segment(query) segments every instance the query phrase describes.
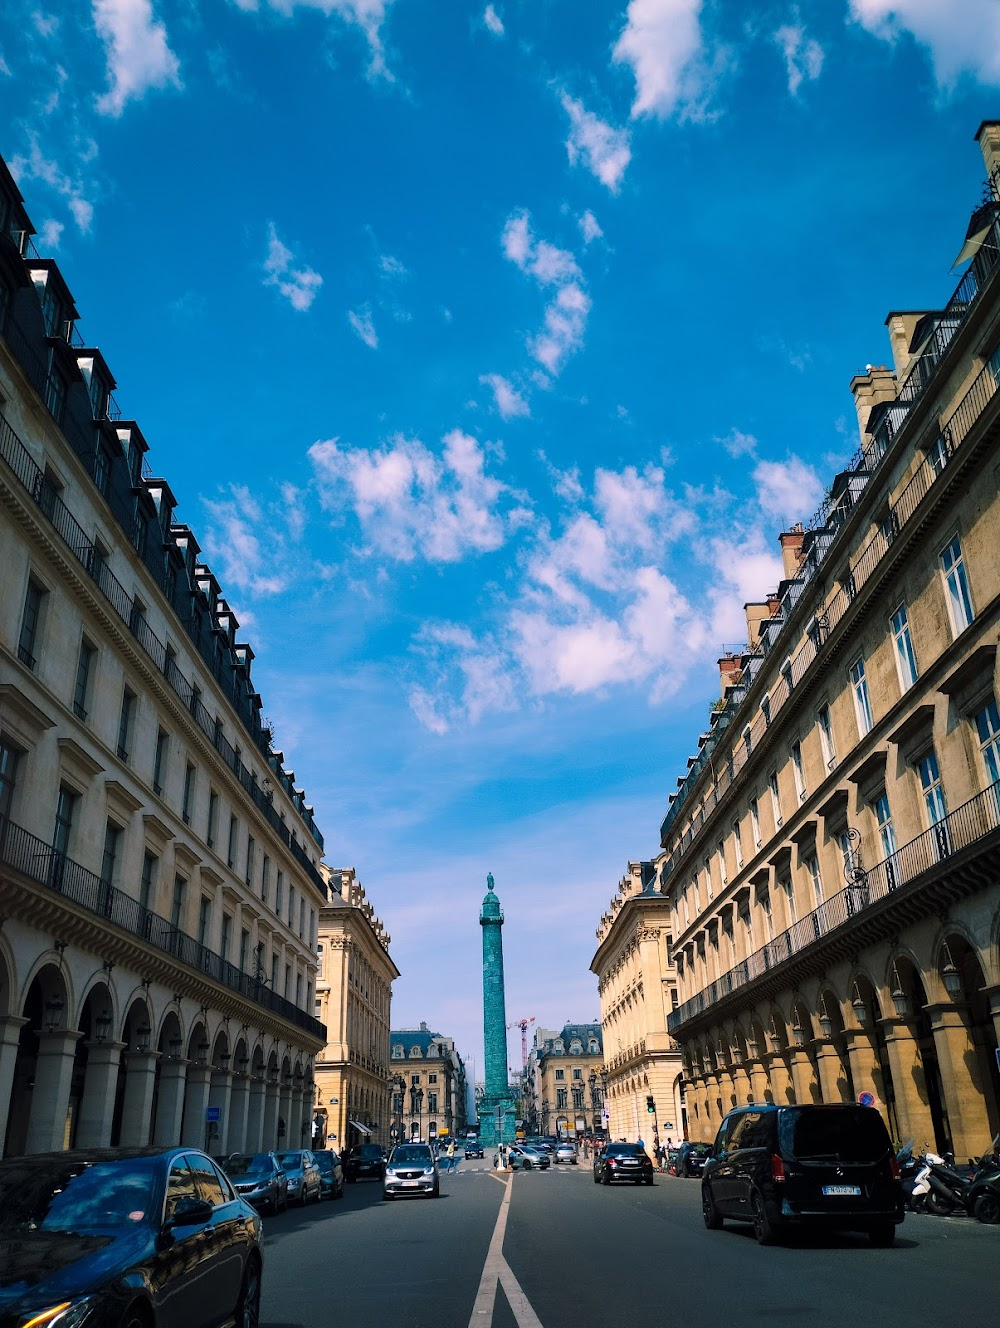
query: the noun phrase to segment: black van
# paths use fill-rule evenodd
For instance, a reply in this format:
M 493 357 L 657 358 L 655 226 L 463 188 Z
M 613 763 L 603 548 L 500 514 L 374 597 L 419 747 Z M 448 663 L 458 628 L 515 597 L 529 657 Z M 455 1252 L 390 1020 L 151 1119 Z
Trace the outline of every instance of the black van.
M 887 1247 L 894 1242 L 896 1225 L 903 1221 L 904 1203 L 895 1154 L 881 1115 L 873 1108 L 851 1105 L 793 1105 L 758 1104 L 733 1110 L 724 1119 L 702 1174 L 702 1202 L 705 1225 L 711 1230 L 721 1227 L 725 1218 L 752 1223 L 759 1244 L 769 1244 L 786 1224 L 820 1225 L 866 1231 L 873 1245 Z

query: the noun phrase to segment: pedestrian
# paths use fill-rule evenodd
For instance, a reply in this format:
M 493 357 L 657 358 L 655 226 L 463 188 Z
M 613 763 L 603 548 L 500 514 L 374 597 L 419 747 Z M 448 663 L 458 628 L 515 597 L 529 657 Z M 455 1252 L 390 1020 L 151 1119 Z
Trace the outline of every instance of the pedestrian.
M 449 1170 L 452 1171 L 456 1169 L 456 1149 L 454 1141 L 450 1139 L 447 1150 L 447 1155 L 449 1162 Z

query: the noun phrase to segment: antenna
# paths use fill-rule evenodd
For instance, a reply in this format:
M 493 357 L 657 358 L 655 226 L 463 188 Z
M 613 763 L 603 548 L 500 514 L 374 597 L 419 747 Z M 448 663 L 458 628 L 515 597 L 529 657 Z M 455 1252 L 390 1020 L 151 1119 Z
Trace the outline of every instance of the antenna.
M 507 1029 L 519 1028 L 521 1032 L 522 1070 L 526 1068 L 527 1060 L 527 1030 L 529 1026 L 535 1022 L 535 1016 L 510 1022 L 506 1025 Z

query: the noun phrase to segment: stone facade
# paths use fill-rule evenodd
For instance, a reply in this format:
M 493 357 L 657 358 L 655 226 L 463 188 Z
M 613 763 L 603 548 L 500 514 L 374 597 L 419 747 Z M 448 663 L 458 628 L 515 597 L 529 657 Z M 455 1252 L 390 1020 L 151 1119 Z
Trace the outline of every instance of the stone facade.
M 238 640 L 238 625 L 189 528 L 175 522 L 169 484 L 151 475 L 140 427 L 120 416 L 107 363 L 78 335 L 74 303 L 55 262 L 35 256 L 21 196 L 0 162 L 0 807 L 0 1137 L 6 1154 L 109 1144 L 206 1144 L 216 1153 L 307 1142 L 313 1059 L 326 1040 L 313 1011 L 316 923 L 327 890 L 317 868 L 324 844 L 305 799 L 272 743 L 251 678 L 252 649 Z
M 378 919 L 353 868 L 323 872 L 330 884 L 330 900 L 320 911 L 318 937 L 318 970 L 316 986 L 316 1015 L 327 1031 L 327 1044 L 315 1061 L 316 1097 L 314 1137 L 317 1146 L 345 1147 L 368 1141 L 389 1145 L 391 1120 L 389 1063 L 391 984 L 400 974 L 388 952 L 391 939 Z
M 996 657 L 1000 626 L 1000 233 L 997 203 L 989 208 L 968 270 L 942 310 L 891 312 L 887 320 L 894 367 L 870 366 L 852 381 L 862 446 L 811 522 L 781 534 L 786 579 L 760 605 L 747 605 L 748 646 L 720 661 L 724 694 L 663 822 L 658 880 L 675 940 L 681 1002 L 669 1025 L 683 1047 L 691 1135 L 711 1137 L 726 1109 L 746 1101 L 809 1102 L 874 1101 L 896 1137 L 953 1149 L 962 1158 L 982 1152 L 1000 1127 L 996 1050 L 1000 1028 L 1000 725 Z M 977 134 L 995 200 L 1000 159 L 1000 124 L 989 123 Z
M 525 1068 L 527 1133 L 572 1137 L 600 1132 L 603 1128 L 604 1091 L 601 1075 L 604 1065 L 601 1024 L 567 1024 L 560 1031 L 540 1030 Z
M 676 1004 L 676 975 L 672 962 L 672 914 L 665 898 L 653 889 L 657 864 L 632 862 L 597 930 L 598 948 L 590 967 L 597 977 L 601 1008 L 608 1136 L 612 1139 L 643 1140 L 651 1154 L 657 1143 L 681 1138 L 685 1127 L 680 1052 L 667 1027 L 668 1016 Z M 647 1098 L 652 1097 L 655 1113 L 647 1112 Z
M 430 1141 L 464 1137 L 468 1130 L 467 1109 L 467 1081 L 464 1063 L 451 1038 L 430 1031 L 426 1023 L 422 1021 L 419 1027 L 393 1030 L 390 1035 L 391 1052 L 392 1124 L 390 1138 L 419 1139 Z

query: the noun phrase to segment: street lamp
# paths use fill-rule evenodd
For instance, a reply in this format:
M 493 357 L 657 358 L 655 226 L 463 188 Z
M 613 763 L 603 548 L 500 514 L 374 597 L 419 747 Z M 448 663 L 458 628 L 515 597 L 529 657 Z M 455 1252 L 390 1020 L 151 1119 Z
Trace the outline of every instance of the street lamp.
M 411 1091 L 411 1115 L 416 1118 L 417 1130 L 417 1137 L 421 1137 L 422 1133 L 420 1119 L 424 1094 L 422 1087 L 414 1087 Z M 413 1132 L 412 1127 L 413 1121 L 411 1124 L 411 1136 Z

